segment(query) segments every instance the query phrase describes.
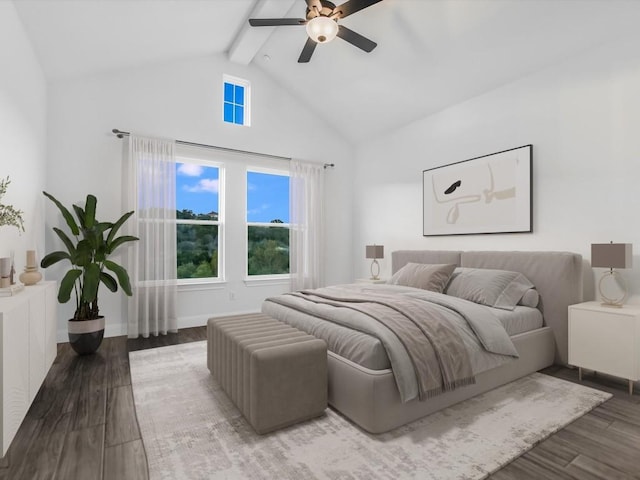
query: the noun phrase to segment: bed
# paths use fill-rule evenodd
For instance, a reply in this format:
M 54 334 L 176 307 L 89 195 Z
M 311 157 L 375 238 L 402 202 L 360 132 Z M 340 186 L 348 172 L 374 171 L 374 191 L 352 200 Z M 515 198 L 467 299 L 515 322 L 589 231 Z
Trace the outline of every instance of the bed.
M 329 375 L 329 404 L 362 428 L 372 433 L 382 433 L 556 363 L 567 365 L 567 306 L 583 300 L 582 273 L 582 259 L 580 255 L 566 252 L 507 252 L 405 250 L 392 252 L 392 270 L 394 274 L 409 264 L 449 264 L 468 269 L 495 269 L 522 273 L 537 289 L 539 300 L 536 311 L 539 316 L 524 308 L 525 315 L 511 327 L 510 339 L 517 352 L 517 358 L 510 357 L 493 365 L 488 364 L 478 373 L 474 372 L 475 382 L 422 400 L 415 398 L 408 400 L 404 392 L 404 402 L 393 370 L 382 355 L 366 351 L 358 342 L 371 346 L 369 350 L 384 349 L 365 333 L 342 331 L 333 327 L 327 328 L 325 322 L 318 320 L 318 311 L 302 312 L 280 301 L 277 297 L 265 300 L 262 309 L 264 313 L 326 340 L 329 345 L 328 359 Z M 368 294 L 375 295 L 377 286 L 373 285 L 366 288 Z

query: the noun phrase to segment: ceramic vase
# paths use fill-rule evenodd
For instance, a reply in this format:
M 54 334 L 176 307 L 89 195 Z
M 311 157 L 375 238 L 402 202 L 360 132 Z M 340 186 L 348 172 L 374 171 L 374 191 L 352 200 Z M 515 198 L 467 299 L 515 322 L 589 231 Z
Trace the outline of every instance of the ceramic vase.
M 27 264 L 24 272 L 20 274 L 19 279 L 25 286 L 35 285 L 37 283 L 42 279 L 42 274 L 38 271 L 38 267 L 36 261 L 35 250 L 28 250 L 26 253 L 27 260 Z

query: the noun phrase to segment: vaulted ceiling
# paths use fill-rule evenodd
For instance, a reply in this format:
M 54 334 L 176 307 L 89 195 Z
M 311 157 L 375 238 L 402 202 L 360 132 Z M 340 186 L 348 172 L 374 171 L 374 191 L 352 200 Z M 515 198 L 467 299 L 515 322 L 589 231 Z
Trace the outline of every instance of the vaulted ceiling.
M 339 39 L 317 47 L 310 63 L 301 65 L 297 60 L 307 37 L 304 27 L 292 26 L 251 28 L 247 26 L 247 18 L 290 17 L 305 18 L 305 0 L 16 0 L 15 5 L 48 78 L 52 81 L 185 58 L 227 53 L 232 61 L 251 62 L 289 90 L 350 140 L 356 144 L 541 69 L 620 36 L 635 35 L 640 14 L 640 0 L 384 0 L 343 20 L 344 25 L 377 42 L 377 48 L 368 54 Z

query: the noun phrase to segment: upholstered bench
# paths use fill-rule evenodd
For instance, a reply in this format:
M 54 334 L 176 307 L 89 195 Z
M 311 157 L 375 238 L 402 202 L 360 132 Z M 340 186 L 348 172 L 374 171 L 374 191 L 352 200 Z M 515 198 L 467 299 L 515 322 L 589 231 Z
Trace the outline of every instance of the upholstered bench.
M 264 314 L 252 314 L 208 319 L 207 328 L 207 362 L 209 370 L 254 429 L 261 434 L 321 415 L 327 407 L 327 350 L 325 342 Z

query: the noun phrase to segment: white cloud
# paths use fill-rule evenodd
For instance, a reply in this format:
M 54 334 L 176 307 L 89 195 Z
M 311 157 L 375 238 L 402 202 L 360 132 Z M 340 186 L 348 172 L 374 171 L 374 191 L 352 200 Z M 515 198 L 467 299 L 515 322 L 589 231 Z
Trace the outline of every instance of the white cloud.
M 218 193 L 219 189 L 219 180 L 215 179 L 200 179 L 198 183 L 192 186 L 186 186 L 183 188 L 187 191 L 196 193 L 201 192 Z
M 263 204 L 257 208 L 249 210 L 248 211 L 247 213 L 251 215 L 252 214 L 258 214 L 263 212 L 269 209 L 272 206 L 269 204 Z
M 186 164 L 181 164 L 178 168 L 178 173 L 182 175 L 194 177 L 198 177 L 203 173 L 204 167 L 196 164 L 184 163 Z
M 248 183 L 247 185 L 247 189 L 250 191 L 254 191 L 258 189 L 258 188 L 255 184 L 251 183 Z

